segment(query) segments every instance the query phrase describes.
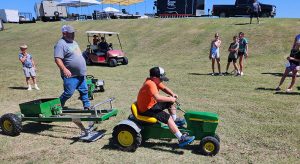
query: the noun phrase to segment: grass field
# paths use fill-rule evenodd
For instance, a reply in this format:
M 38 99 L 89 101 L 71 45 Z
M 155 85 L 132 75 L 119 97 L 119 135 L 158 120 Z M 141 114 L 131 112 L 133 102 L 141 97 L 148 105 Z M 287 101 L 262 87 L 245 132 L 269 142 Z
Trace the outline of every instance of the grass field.
M 53 46 L 61 36 L 60 27 L 67 23 L 77 28 L 76 38 L 82 50 L 86 48 L 87 40 L 85 31 L 90 30 L 119 31 L 123 42 L 123 47 L 129 58 L 129 65 L 112 68 L 101 66 L 88 66 L 88 73 L 100 79 L 105 80 L 105 92 L 97 94 L 92 102 L 94 104 L 110 97 L 115 97 L 114 106 L 120 110 L 118 116 L 100 124 L 98 129 L 107 129 L 106 136 L 93 143 L 76 142 L 73 137 L 77 136 L 80 132 L 73 123 L 53 123 L 49 124 L 23 123 L 24 129 L 20 136 L 12 137 L 0 135 L 0 163 L 300 163 L 300 157 L 300 106 L 298 101 L 300 93 L 298 89 L 299 83 L 295 85 L 293 94 L 276 93 L 273 89 L 277 86 L 284 68 L 285 59 L 288 55 L 295 35 L 299 33 L 300 19 L 262 19 L 261 24 L 245 25 L 249 20 L 245 18 L 235 19 L 160 19 L 138 20 L 122 20 L 75 22 L 63 22 L 27 24 L 4 24 L 6 31 L 0 31 L 0 114 L 19 112 L 18 104 L 40 98 L 59 97 L 63 89 L 59 71 L 53 60 Z M 221 150 L 215 157 L 207 157 L 197 154 L 198 141 L 184 149 L 173 149 L 177 143 L 175 139 L 170 142 L 163 140 L 150 140 L 134 153 L 122 152 L 115 149 L 110 142 L 113 127 L 130 114 L 130 104 L 135 101 L 138 91 L 148 74 L 149 68 L 159 65 L 165 69 L 170 80 L 167 84 L 173 91 L 179 95 L 182 108 L 219 113 L 220 121 L 217 131 L 221 139 Z M 249 55 L 243 77 L 228 76 L 214 77 L 206 74 L 211 73 L 211 64 L 208 58 L 209 46 L 215 32 L 219 32 L 222 40 L 221 57 L 222 70 L 225 69 L 228 54 L 227 49 L 234 35 L 242 30 L 249 40 Z M 21 88 L 26 87 L 21 65 L 18 59 L 18 47 L 21 43 L 25 43 L 29 46 L 28 50 L 33 56 L 37 64 L 38 81 L 41 91 L 28 91 Z M 81 108 L 81 102 L 77 100 L 78 92 L 65 104 L 70 107 Z M 290 77 L 284 82 L 283 89 L 290 83 Z

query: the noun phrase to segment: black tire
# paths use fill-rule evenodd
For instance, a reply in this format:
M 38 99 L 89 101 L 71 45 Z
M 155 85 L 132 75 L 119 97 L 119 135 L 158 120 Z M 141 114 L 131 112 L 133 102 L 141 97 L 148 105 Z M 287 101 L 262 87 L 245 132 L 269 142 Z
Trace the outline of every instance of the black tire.
M 10 113 L 3 115 L 0 120 L 0 126 L 2 130 L 2 133 L 6 135 L 13 136 L 17 136 L 21 133 L 22 129 L 22 122 L 21 117 L 20 119 L 17 115 Z
M 225 12 L 221 12 L 219 15 L 220 18 L 225 18 L 227 16 Z
M 100 89 L 99 90 L 100 92 L 104 92 L 105 90 L 103 86 L 99 87 Z
M 216 135 L 214 136 L 218 141 L 220 144 L 220 138 L 218 134 L 214 134 Z
M 126 57 L 124 57 L 122 63 L 123 65 L 127 65 L 128 63 L 128 58 Z
M 218 140 L 214 137 L 210 136 L 206 136 L 208 137 L 205 137 L 201 140 L 200 145 L 200 152 L 202 155 L 209 156 L 214 156 L 219 152 L 220 148 L 220 144 Z
M 119 125 L 114 128 L 112 136 L 113 136 L 113 141 L 114 143 L 120 150 L 125 151 L 134 152 L 140 146 L 142 141 L 142 137 L 140 133 L 138 133 L 131 127 L 127 125 Z
M 263 18 L 267 18 L 270 17 L 269 13 L 265 13 L 267 12 L 261 14 L 262 19 Z
M 116 59 L 112 58 L 108 60 L 110 61 L 108 63 L 109 67 L 113 67 L 117 66 L 117 62 Z

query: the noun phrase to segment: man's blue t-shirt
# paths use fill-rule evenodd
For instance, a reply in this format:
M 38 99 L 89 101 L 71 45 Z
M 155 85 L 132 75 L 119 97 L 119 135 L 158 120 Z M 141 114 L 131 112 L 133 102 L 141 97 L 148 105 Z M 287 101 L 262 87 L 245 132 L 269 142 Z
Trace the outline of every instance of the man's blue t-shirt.
M 26 60 L 22 63 L 23 65 L 23 67 L 31 68 L 33 65 L 31 59 L 32 61 L 32 56 L 29 54 L 27 54 L 27 56 Z M 19 59 L 23 58 L 23 54 L 21 52 L 19 55 Z

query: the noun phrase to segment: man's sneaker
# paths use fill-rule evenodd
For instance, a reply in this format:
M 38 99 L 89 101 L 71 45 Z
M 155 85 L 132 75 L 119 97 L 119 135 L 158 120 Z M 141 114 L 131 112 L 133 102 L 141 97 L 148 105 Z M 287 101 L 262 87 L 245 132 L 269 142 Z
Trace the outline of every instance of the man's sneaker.
M 278 86 L 279 87 L 275 88 L 275 91 L 280 91 L 282 89 Z
M 227 71 L 223 74 L 225 75 L 229 75 L 229 73 Z
M 221 73 L 219 73 L 219 76 L 225 76 Z
M 291 93 L 292 91 L 292 89 L 287 89 L 286 91 L 287 93 Z
M 243 76 L 245 74 L 242 72 L 240 72 L 240 76 Z
M 193 142 L 195 138 L 195 136 L 188 136 L 187 134 L 183 134 L 181 137 L 181 139 L 179 141 L 179 147 L 183 147 Z
M 33 89 L 30 87 L 29 86 L 27 90 L 29 90 L 29 91 Z
M 177 126 L 180 127 L 184 125 L 185 125 L 186 121 L 184 118 L 176 118 L 176 120 L 174 121 Z
M 212 72 L 211 76 L 215 76 L 217 74 L 213 73 Z

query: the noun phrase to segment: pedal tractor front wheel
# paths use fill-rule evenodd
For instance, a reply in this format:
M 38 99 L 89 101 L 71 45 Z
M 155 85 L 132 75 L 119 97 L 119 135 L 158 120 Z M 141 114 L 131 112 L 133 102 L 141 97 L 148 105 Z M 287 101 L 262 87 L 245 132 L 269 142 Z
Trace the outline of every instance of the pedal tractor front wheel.
M 113 133 L 113 140 L 115 145 L 121 150 L 126 151 L 133 152 L 140 146 L 142 139 L 142 138 L 141 134 L 136 132 L 133 128 L 127 125 L 119 125 L 115 127 Z
M 3 115 L 0 120 L 0 126 L 2 130 L 3 134 L 11 136 L 17 136 L 21 133 L 22 129 L 22 124 L 21 117 L 20 119 L 17 115 L 10 113 Z
M 214 156 L 219 152 L 220 148 L 220 144 L 218 140 L 214 137 L 210 136 L 206 136 L 208 137 L 205 137 L 201 140 L 200 145 L 200 153 L 206 156 Z

